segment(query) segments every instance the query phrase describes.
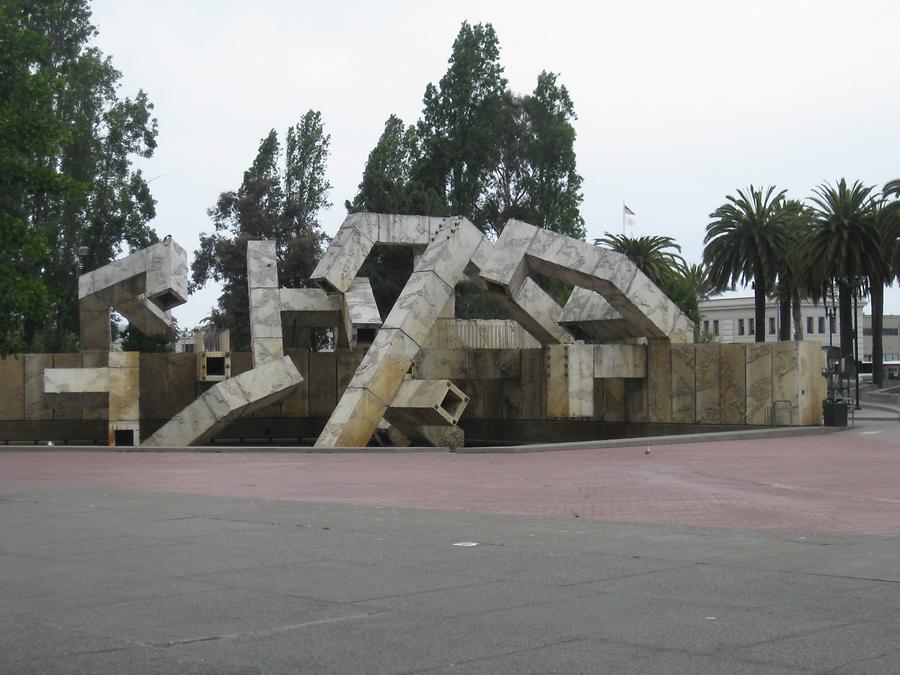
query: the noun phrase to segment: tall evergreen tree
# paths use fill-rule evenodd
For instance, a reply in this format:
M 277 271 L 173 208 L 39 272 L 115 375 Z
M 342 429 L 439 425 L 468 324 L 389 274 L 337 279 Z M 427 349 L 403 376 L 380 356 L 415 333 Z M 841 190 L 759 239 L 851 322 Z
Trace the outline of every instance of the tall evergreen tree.
M 216 227 L 212 234 L 201 234 L 200 246 L 191 265 L 191 291 L 201 288 L 210 278 L 222 284 L 222 292 L 211 318 L 218 327 L 230 329 L 232 346 L 236 350 L 249 350 L 249 313 L 246 258 L 247 240 L 275 240 L 280 283 L 289 287 L 304 287 L 322 252 L 325 239 L 318 221 L 318 212 L 331 206 L 327 199 L 331 186 L 325 175 L 330 139 L 324 132 L 320 112 L 308 111 L 300 121 L 286 132 L 284 159 L 276 131 L 272 130 L 261 142 L 255 159 L 244 175 L 239 190 L 220 193 L 216 206 L 207 211 Z
M 499 41 L 491 24 L 471 24 L 464 22 L 453 45 L 448 71 L 436 86 L 430 82 L 425 89 L 423 114 L 417 126 L 422 145 L 422 157 L 415 165 L 414 176 L 430 196 L 429 201 L 442 201 L 449 213 L 468 216 L 483 231 L 487 225 L 480 213 L 491 175 L 499 160 L 498 138 L 502 132 L 504 92 L 507 84 L 500 61 Z
M 117 96 L 121 74 L 100 50 L 88 44 L 97 35 L 86 0 L 7 0 L 0 8 L 0 141 L 0 185 L 4 247 L 22 245 L 21 253 L 2 256 L 0 278 L 27 278 L 11 312 L 11 331 L 31 350 L 56 350 L 75 346 L 78 329 L 76 275 L 80 266 L 91 269 L 109 263 L 125 245 L 134 250 L 158 240 L 148 224 L 156 210 L 146 179 L 133 167 L 133 157 L 150 157 L 156 146 L 157 127 L 147 95 L 141 91 L 132 99 Z M 83 245 L 89 253 L 80 261 L 75 253 Z M 42 309 L 37 317 L 29 309 Z

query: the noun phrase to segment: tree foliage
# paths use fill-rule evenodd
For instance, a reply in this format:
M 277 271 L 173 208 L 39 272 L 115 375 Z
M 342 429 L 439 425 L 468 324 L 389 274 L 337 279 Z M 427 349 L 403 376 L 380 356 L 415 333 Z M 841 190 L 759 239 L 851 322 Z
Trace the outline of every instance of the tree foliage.
M 726 202 L 709 216 L 714 220 L 708 225 L 705 239 L 704 260 L 708 267 L 711 281 L 718 290 L 724 290 L 738 283 L 753 283 L 755 300 L 755 341 L 765 342 L 765 304 L 768 291 L 775 281 L 783 261 L 783 253 L 788 246 L 786 230 L 790 214 L 784 207 L 786 191 L 776 192 L 775 186 L 757 189 L 751 185 L 747 191 L 737 190 L 737 197 L 726 195 Z
M 86 0 L 9 0 L 0 7 L 0 239 L 3 247 L 0 262 L 0 309 L 9 320 L 0 331 L 0 350 L 41 347 L 55 350 L 73 343 L 78 331 L 76 276 L 79 264 L 75 251 L 82 245 L 90 251 L 82 262 L 88 270 L 109 263 L 126 244 L 133 250 L 157 240 L 148 223 L 156 212 L 147 182 L 133 164 L 133 157 L 150 157 L 156 146 L 156 125 L 147 95 L 141 91 L 133 98 L 119 98 L 117 91 L 121 75 L 99 49 L 88 44 L 97 35 Z
M 816 187 L 811 199 L 815 213 L 812 230 L 804 242 L 807 259 L 812 262 L 810 275 L 821 297 L 833 281 L 838 287 L 840 319 L 839 318 L 841 351 L 845 357 L 852 358 L 852 299 L 859 280 L 873 275 L 883 279 L 887 277 L 887 267 L 882 253 L 880 236 L 872 219 L 875 204 L 873 188 L 856 181 L 849 185 L 845 179 L 841 179 L 834 185 L 825 183 Z
M 330 207 L 328 196 L 331 186 L 325 175 L 330 139 L 325 132 L 320 112 L 310 110 L 286 132 L 284 152 L 275 129 L 262 139 L 255 160 L 245 172 L 239 189 L 221 193 L 215 206 L 207 211 L 216 228 L 212 234 L 201 233 L 200 246 L 191 265 L 191 291 L 201 288 L 210 278 L 223 284 L 223 289 L 212 317 L 218 328 L 230 328 L 232 345 L 235 350 L 249 350 L 249 305 L 246 260 L 247 240 L 275 240 L 280 284 L 286 287 L 304 288 L 322 252 L 325 241 L 318 219 L 320 210 Z
M 580 212 L 582 179 L 576 170 L 574 106 L 568 91 L 553 73 L 541 72 L 533 93 L 522 96 L 509 91 L 500 58 L 499 40 L 491 24 L 463 24 L 453 44 L 446 72 L 437 84 L 429 83 L 424 91 L 422 117 L 410 127 L 391 114 L 378 141 L 367 160 L 357 194 L 348 210 L 437 216 L 462 215 L 486 233 L 496 236 L 509 218 L 517 218 L 582 240 L 586 233 Z M 411 253 L 377 246 L 361 272 L 370 277 L 382 314 L 392 306 L 411 270 Z M 495 305 L 463 290 L 457 301 L 458 313 L 467 316 L 499 315 Z
M 606 232 L 604 237 L 595 239 L 595 245 L 615 251 L 626 256 L 686 314 L 697 325 L 700 321 L 699 302 L 709 294 L 709 282 L 707 272 L 702 266 L 694 265 L 688 266 L 680 254 L 681 248 L 672 237 L 664 236 L 644 236 L 634 237 L 624 234 L 614 234 Z
M 148 223 L 156 212 L 147 182 L 133 164 L 133 157 L 151 157 L 156 146 L 156 122 L 152 117 L 153 107 L 143 90 L 133 98 L 120 98 L 117 92 L 121 75 L 99 49 L 90 45 L 96 34 L 86 0 L 9 0 L 0 7 L 0 33 L 3 37 L 0 61 L 0 137 L 3 246 L 24 242 L 23 253 L 11 262 L 4 254 L 2 278 L 20 279 L 24 297 L 16 298 L 9 330 L 18 335 L 15 346 L 62 348 L 78 333 L 78 310 L 75 278 L 79 261 L 75 255 L 79 246 L 86 246 L 89 254 L 81 261 L 88 270 L 106 264 L 118 254 L 124 244 L 135 250 L 157 240 Z

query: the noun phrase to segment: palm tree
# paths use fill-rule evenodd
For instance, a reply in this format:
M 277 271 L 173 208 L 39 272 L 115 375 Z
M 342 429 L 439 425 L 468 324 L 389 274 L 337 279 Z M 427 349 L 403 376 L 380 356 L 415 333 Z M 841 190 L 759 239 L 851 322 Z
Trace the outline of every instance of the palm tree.
M 665 280 L 673 274 L 679 273 L 685 266 L 685 262 L 680 254 L 681 248 L 672 237 L 664 236 L 647 236 L 633 237 L 623 234 L 619 235 L 606 232 L 604 237 L 595 239 L 595 245 L 604 247 L 625 255 L 657 286 L 662 286 Z
M 785 200 L 784 207 L 788 217 L 786 226 L 787 244 L 781 263 L 773 295 L 779 300 L 780 326 L 779 341 L 791 341 L 791 328 L 793 324 L 793 339 L 799 341 L 803 339 L 803 329 L 801 311 L 801 300 L 811 294 L 807 277 L 804 273 L 807 268 L 803 242 L 812 222 L 813 212 L 799 200 Z
M 785 208 L 784 190 L 776 193 L 773 185 L 764 191 L 751 185 L 748 191 L 738 190 L 737 197 L 726 195 L 727 202 L 711 213 L 705 239 L 704 260 L 708 266 L 710 279 L 717 290 L 725 290 L 739 282 L 744 284 L 753 281 L 755 312 L 755 342 L 765 342 L 765 309 L 767 293 L 782 266 L 783 257 L 788 245 L 787 227 L 790 221 L 790 214 Z
M 884 273 L 883 277 L 878 275 L 879 269 L 869 273 L 869 288 L 871 300 L 872 324 L 872 365 L 873 381 L 878 388 L 884 387 L 883 345 L 884 287 L 892 282 L 896 270 L 891 263 L 892 253 L 896 248 L 897 232 L 893 210 L 889 208 L 884 201 L 878 200 L 874 206 L 872 214 L 872 222 L 877 232 L 881 248 L 885 255 L 884 266 L 880 271 Z
M 878 230 L 874 227 L 873 212 L 875 203 L 872 193 L 873 188 L 856 181 L 850 185 L 842 178 L 835 186 L 826 183 L 816 187 L 811 198 L 815 212 L 812 230 L 804 242 L 805 256 L 811 267 L 811 276 L 819 294 L 824 297 L 825 288 L 833 281 L 837 283 L 839 292 L 840 340 L 842 357 L 853 358 L 852 315 L 852 302 L 860 278 L 887 279 L 888 275 Z

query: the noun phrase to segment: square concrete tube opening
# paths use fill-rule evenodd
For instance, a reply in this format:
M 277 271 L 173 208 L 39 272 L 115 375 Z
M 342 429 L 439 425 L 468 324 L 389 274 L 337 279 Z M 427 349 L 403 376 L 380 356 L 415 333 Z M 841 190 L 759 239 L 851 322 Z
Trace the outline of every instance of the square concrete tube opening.
M 407 426 L 451 426 L 456 425 L 468 404 L 469 398 L 465 393 L 448 380 L 405 380 L 396 394 L 390 407 L 385 411 L 384 418 L 393 424 L 398 424 L 403 428 Z

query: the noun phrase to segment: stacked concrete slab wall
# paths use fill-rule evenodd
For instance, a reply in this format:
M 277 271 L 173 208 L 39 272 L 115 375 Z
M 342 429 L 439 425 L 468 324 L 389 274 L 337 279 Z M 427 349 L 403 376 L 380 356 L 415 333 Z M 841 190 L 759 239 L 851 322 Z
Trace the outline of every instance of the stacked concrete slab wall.
M 694 423 L 716 425 L 821 424 L 821 402 L 825 396 L 825 380 L 819 374 L 824 366 L 824 356 L 816 343 L 726 344 L 673 345 L 652 341 L 646 347 L 646 377 L 594 377 L 592 382 L 593 410 L 589 419 L 604 422 Z M 471 398 L 462 419 L 542 420 L 554 418 L 546 368 L 549 348 L 539 349 L 424 349 L 414 358 L 413 375 L 420 379 L 449 379 Z M 0 360 L 0 442 L 65 440 L 105 443 L 107 408 L 55 408 L 43 389 L 43 368 L 103 367 L 103 354 L 42 354 L 11 356 Z M 364 356 L 361 352 L 287 352 L 305 380 L 286 398 L 230 425 L 223 433 L 228 439 L 314 438 L 336 406 Z M 213 385 L 197 381 L 195 354 L 141 354 L 140 359 L 140 412 L 142 437 L 147 437 Z M 232 374 L 236 376 L 252 367 L 249 353 L 231 353 Z

